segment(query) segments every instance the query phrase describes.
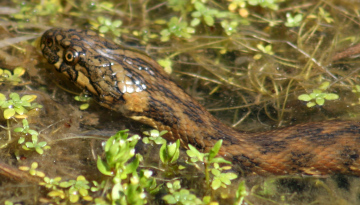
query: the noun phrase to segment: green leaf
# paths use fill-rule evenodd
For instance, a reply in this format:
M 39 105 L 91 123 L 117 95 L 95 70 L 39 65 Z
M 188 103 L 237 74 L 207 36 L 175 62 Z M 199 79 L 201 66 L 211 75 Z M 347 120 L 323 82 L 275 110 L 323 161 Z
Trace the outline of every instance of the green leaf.
M 5 101 L 6 100 L 6 96 L 4 94 L 0 93 L 0 101 Z
M 190 25 L 194 27 L 200 24 L 200 19 L 199 18 L 195 18 L 191 21 Z
M 332 93 L 328 93 L 327 95 L 326 93 L 325 99 L 328 100 L 335 100 L 339 98 L 340 97 L 336 94 Z
M 42 147 L 46 146 L 47 142 L 45 141 L 41 141 L 43 142 L 39 142 L 37 145 L 40 147 Z
M 238 176 L 237 174 L 230 172 L 226 173 L 225 172 L 226 178 L 228 178 L 230 180 L 236 179 Z
M 170 58 L 167 58 L 163 59 L 159 59 L 158 62 L 164 69 L 167 73 L 172 73 L 172 62 Z
M 328 81 L 324 82 L 319 86 L 319 89 L 324 90 L 325 90 L 329 87 L 330 83 L 331 82 L 326 82 Z
M 28 119 L 23 119 L 22 122 L 24 129 L 28 129 L 29 128 L 29 124 L 27 120 Z
M 35 143 L 38 141 L 38 136 L 36 135 L 32 135 L 32 142 Z
M 31 142 L 26 142 L 25 145 L 27 148 L 34 148 L 34 144 Z
M 14 132 L 22 132 L 24 129 L 20 127 L 16 128 L 15 127 Z
M 103 174 L 108 176 L 112 176 L 113 174 L 110 170 L 107 163 L 101 160 L 100 156 L 98 156 L 97 163 L 97 167 L 99 171 Z
M 173 195 L 167 194 L 169 195 L 165 195 L 162 199 L 164 200 L 169 204 L 176 204 L 177 202 L 177 201 L 174 197 Z
M 208 162 L 213 163 L 222 163 L 231 164 L 231 162 L 227 160 L 225 160 L 225 159 L 221 157 L 216 157 L 218 158 L 214 158 Z
M 150 142 L 149 138 L 147 137 L 143 137 L 142 141 L 143 141 L 144 144 L 149 144 Z
M 81 104 L 79 108 L 81 110 L 85 110 L 89 108 L 89 104 L 87 103 L 83 104 Z
M 25 96 L 21 97 L 21 101 L 32 102 L 33 101 L 38 97 L 35 95 L 23 95 Z
M 219 176 L 221 173 L 221 171 L 217 169 L 211 169 L 212 174 L 215 176 Z
M 222 174 L 221 174 L 219 178 L 220 178 L 221 182 L 226 185 L 230 185 L 231 183 L 230 179 L 228 179 L 224 173 Z
M 124 170 L 126 174 L 129 174 L 135 172 L 138 167 L 140 162 L 139 159 L 139 154 L 137 154 L 134 160 L 126 166 L 125 170 Z
M 44 150 L 42 148 L 36 147 L 35 150 L 38 154 L 42 155 L 44 152 Z
M 116 200 L 120 199 L 121 195 L 119 194 L 121 194 L 122 186 L 120 183 L 116 183 L 113 187 L 111 192 L 112 200 Z
M 167 144 L 165 143 L 163 144 L 162 145 L 159 151 L 160 158 L 162 162 L 162 163 L 166 164 L 168 163 L 168 159 L 166 149 Z
M 34 130 L 28 130 L 27 133 L 31 135 L 38 135 L 38 132 Z
M 312 107 L 316 105 L 316 103 L 314 102 L 309 102 L 308 104 L 307 102 L 307 107 Z
M 7 108 L 9 109 L 5 109 L 4 112 L 4 117 L 5 119 L 9 119 L 15 115 L 15 110 L 12 108 Z
M 211 186 L 213 190 L 217 190 L 221 185 L 221 181 L 220 180 L 216 178 L 217 179 L 215 179 L 212 181 Z
M 18 141 L 18 144 L 21 144 L 25 142 L 25 138 L 24 137 L 20 137 Z
M 21 76 L 25 73 L 25 69 L 21 67 L 16 67 L 13 72 L 14 74 L 15 75 L 17 76 Z
M 101 33 L 107 33 L 109 30 L 110 29 L 106 26 L 100 26 L 99 31 Z
M 69 200 L 71 203 L 75 203 L 78 202 L 79 198 L 79 196 L 77 195 L 71 195 L 69 196 Z
M 26 111 L 26 109 L 25 108 L 21 106 L 22 107 L 16 107 L 14 108 L 15 112 L 19 114 L 19 115 L 23 115 Z
M 177 161 L 179 157 L 180 153 L 180 148 L 179 150 L 180 146 L 180 140 L 178 139 L 175 143 L 176 147 L 175 145 L 174 151 L 171 155 L 171 159 L 170 163 L 173 163 Z
M 303 94 L 299 96 L 298 95 L 298 100 L 307 101 L 309 101 L 313 99 L 307 94 Z
M 214 21 L 213 17 L 209 15 L 205 15 L 204 18 L 205 21 L 208 26 L 213 26 L 214 25 Z
M 120 27 L 122 25 L 122 21 L 120 20 L 115 20 L 112 24 L 113 27 Z
M 159 145 L 162 144 L 166 144 L 167 141 L 163 138 L 162 137 L 158 137 L 154 139 L 155 144 Z
M 21 100 L 20 99 L 20 98 L 19 94 L 15 93 L 10 93 L 9 96 L 12 100 L 17 101 Z
M 79 189 L 79 192 L 81 196 L 87 196 L 88 194 L 88 190 L 83 188 Z
M 208 160 L 211 161 L 218 153 L 221 147 L 223 140 L 219 140 L 219 142 L 218 140 L 210 151 L 209 153 Z
M 241 181 L 243 182 L 240 182 L 239 186 L 236 192 L 236 199 L 239 200 L 239 199 L 244 197 L 248 195 L 247 190 L 246 192 L 245 180 Z
M 316 100 L 315 100 L 317 104 L 322 106 L 323 104 L 324 106 L 325 99 L 323 98 L 316 98 Z
M 175 180 L 173 184 L 173 189 L 177 190 L 181 189 L 181 184 L 179 180 Z

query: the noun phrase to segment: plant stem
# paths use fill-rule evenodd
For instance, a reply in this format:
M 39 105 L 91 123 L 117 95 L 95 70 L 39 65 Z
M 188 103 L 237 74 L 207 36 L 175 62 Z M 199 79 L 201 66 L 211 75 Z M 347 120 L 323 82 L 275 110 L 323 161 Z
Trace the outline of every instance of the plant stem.
M 7 127 L 8 137 L 8 141 L 5 143 L 1 145 L 0 144 L 0 149 L 1 149 L 7 146 L 11 140 L 11 136 L 10 123 L 9 119 L 7 119 Z

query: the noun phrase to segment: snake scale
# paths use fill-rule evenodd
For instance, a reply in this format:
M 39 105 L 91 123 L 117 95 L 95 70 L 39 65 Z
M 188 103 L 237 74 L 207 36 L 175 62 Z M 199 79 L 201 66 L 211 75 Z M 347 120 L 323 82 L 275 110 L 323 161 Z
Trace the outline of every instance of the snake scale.
M 41 48 L 43 55 L 50 64 L 54 64 L 57 70 L 65 75 L 78 86 L 92 94 L 99 104 L 114 111 L 121 112 L 124 116 L 151 126 L 157 129 L 170 131 L 164 136 L 167 140 L 174 141 L 179 138 L 184 147 L 190 144 L 203 151 L 209 151 L 216 141 L 223 139 L 223 144 L 219 154 L 232 161 L 243 172 L 249 174 L 285 174 L 326 175 L 338 173 L 352 175 L 360 175 L 360 122 L 346 121 L 329 121 L 295 125 L 290 127 L 263 132 L 253 133 L 240 132 L 233 129 L 220 122 L 195 100 L 187 94 L 174 82 L 157 62 L 141 52 L 118 45 L 111 41 L 97 35 L 94 31 L 87 30 L 54 28 L 45 32 L 41 39 Z

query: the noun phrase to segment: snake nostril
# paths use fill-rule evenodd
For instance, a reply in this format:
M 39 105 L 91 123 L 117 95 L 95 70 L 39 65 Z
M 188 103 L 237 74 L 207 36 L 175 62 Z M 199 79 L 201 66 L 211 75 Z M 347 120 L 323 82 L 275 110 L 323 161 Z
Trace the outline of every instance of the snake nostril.
M 51 38 L 47 38 L 46 41 L 46 45 L 47 47 L 51 47 L 53 44 L 53 40 Z

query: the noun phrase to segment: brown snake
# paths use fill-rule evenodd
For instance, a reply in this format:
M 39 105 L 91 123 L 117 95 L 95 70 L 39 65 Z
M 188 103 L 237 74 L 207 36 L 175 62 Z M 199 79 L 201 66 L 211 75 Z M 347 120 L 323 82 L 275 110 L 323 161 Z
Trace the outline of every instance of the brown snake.
M 91 93 L 102 106 L 120 112 L 125 116 L 151 126 L 157 129 L 170 131 L 164 137 L 168 140 L 173 141 L 180 138 L 183 147 L 190 143 L 203 151 L 208 151 L 216 141 L 223 139 L 223 145 L 220 154 L 231 160 L 246 173 L 269 174 L 289 174 L 322 175 L 336 173 L 355 175 L 360 175 L 360 122 L 342 121 L 332 121 L 303 124 L 265 132 L 255 133 L 238 132 L 218 121 L 208 111 L 170 79 L 161 66 L 148 56 L 140 52 L 117 45 L 111 41 L 98 36 L 95 32 L 76 29 L 65 29 L 55 28 L 47 31 L 43 35 L 41 41 L 41 50 L 48 62 L 55 65 L 56 69 L 67 76 L 81 88 Z

